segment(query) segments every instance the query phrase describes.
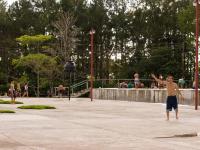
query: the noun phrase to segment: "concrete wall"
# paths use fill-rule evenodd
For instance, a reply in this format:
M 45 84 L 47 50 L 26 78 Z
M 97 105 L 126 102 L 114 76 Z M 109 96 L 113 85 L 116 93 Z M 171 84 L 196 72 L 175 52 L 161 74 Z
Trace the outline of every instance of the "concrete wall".
M 131 101 L 145 102 L 158 103 L 162 103 L 166 102 L 167 93 L 165 89 L 131 89 L 113 88 L 99 88 L 92 91 L 94 91 L 93 96 L 94 94 L 94 99 L 111 100 Z M 183 95 L 185 99 L 183 103 L 179 101 L 179 103 L 184 104 L 190 105 L 194 105 L 194 90 L 192 89 L 180 89 L 180 90 Z M 200 96 L 200 92 L 199 90 L 199 94 Z

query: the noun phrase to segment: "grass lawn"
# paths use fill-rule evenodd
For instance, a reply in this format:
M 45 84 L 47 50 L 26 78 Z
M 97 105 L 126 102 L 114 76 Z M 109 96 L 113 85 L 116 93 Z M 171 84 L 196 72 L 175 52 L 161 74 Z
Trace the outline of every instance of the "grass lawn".
M 14 111 L 8 110 L 0 110 L 0 113 L 16 113 Z
M 7 101 L 3 100 L 0 99 L 0 104 L 12 104 L 11 101 Z M 15 104 L 23 104 L 23 102 L 15 101 Z
M 47 109 L 56 109 L 56 108 L 52 106 L 42 105 L 27 105 L 18 107 L 20 109 L 40 109 L 38 110 Z

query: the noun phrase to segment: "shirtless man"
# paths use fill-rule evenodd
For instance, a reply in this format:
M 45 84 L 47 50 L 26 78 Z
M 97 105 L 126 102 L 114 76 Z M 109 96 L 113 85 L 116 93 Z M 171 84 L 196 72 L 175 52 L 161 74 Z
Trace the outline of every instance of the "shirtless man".
M 167 80 L 165 81 L 159 79 L 153 74 L 152 73 L 152 78 L 153 78 L 160 84 L 166 85 L 167 91 L 167 96 L 168 94 L 166 107 L 167 111 L 166 109 L 167 119 L 168 122 L 169 118 L 169 111 L 172 111 L 172 107 L 175 110 L 176 114 L 176 119 L 178 119 L 178 106 L 177 97 L 175 96 L 179 95 L 181 96 L 181 100 L 183 100 L 183 97 L 180 91 L 179 92 L 179 88 L 178 85 L 174 82 L 173 81 L 173 77 L 172 75 L 168 75 Z

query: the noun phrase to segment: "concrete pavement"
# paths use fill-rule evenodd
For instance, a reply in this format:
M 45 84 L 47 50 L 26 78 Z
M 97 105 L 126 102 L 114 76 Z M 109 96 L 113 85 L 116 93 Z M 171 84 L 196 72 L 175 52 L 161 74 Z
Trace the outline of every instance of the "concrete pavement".
M 200 132 L 200 111 L 195 111 L 192 106 L 180 106 L 180 119 L 177 121 L 173 112 L 170 115 L 171 119 L 169 122 L 165 121 L 165 104 L 140 103 L 138 102 L 116 101 L 106 101 L 96 100 L 92 102 L 88 99 L 73 99 L 69 102 L 67 99 L 43 98 L 23 98 L 17 100 L 22 101 L 27 105 L 32 104 L 45 104 L 55 106 L 57 110 L 20 110 L 15 108 L 21 105 L 0 105 L 0 109 L 6 109 L 15 110 L 17 114 L 0 114 L 0 150 L 152 150 L 150 149 L 159 150 L 200 150 L 200 137 L 182 138 L 157 139 L 156 137 L 169 136 L 188 133 Z

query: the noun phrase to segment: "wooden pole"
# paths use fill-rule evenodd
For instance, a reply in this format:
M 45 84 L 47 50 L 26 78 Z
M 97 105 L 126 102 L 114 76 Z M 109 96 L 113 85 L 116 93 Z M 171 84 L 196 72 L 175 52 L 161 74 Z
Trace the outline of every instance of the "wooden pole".
M 91 37 L 91 45 L 90 43 L 91 47 L 91 54 L 90 59 L 91 57 L 90 62 L 90 96 L 92 102 L 93 100 L 93 85 L 94 71 L 94 65 L 93 67 L 94 61 L 94 36 L 95 32 L 94 29 L 91 29 L 90 33 Z
M 198 106 L 199 102 L 198 97 L 198 81 L 199 83 L 198 76 L 198 67 L 199 69 L 198 62 L 198 47 L 199 41 L 198 43 L 199 33 L 199 4 L 198 0 L 196 0 L 196 45 L 195 56 L 196 54 L 195 61 L 195 110 L 198 110 Z

